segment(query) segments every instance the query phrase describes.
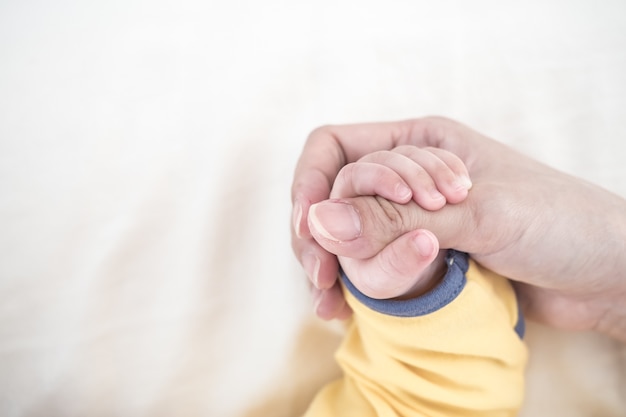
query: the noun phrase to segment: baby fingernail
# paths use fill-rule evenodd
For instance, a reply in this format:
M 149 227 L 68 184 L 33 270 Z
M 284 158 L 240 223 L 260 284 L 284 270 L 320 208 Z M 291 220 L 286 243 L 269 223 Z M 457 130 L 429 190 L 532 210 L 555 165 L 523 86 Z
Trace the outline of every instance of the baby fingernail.
M 473 185 L 469 177 L 468 177 L 464 175 L 459 175 L 454 182 L 454 184 L 455 188 L 459 189 L 463 189 L 467 190 L 471 189 Z
M 434 189 L 431 189 L 429 193 L 432 199 L 435 200 L 445 200 L 445 198 L 437 189 L 433 188 Z
M 396 187 L 396 194 L 398 199 L 402 201 L 406 201 L 410 200 L 412 196 L 412 192 L 410 188 L 406 185 L 402 183 L 399 183 Z
M 433 241 L 431 236 L 425 233 L 420 233 L 412 240 L 419 254 L 425 257 L 429 257 L 433 253 L 435 249 L 435 244 Z

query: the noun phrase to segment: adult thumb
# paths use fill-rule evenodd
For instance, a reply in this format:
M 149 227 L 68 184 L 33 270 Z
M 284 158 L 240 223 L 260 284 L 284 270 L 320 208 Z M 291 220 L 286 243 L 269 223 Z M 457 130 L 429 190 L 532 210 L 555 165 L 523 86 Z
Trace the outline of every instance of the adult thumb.
M 449 204 L 437 211 L 427 211 L 412 201 L 405 204 L 397 204 L 377 196 L 360 196 L 360 197 L 326 200 L 311 206 L 308 215 L 308 224 L 314 239 L 326 250 L 339 256 L 344 256 L 356 259 L 367 259 L 372 257 L 399 237 L 412 230 L 423 229 L 431 231 L 437 238 L 441 248 L 454 248 L 463 250 L 462 246 L 474 228 L 470 206 L 463 203 Z

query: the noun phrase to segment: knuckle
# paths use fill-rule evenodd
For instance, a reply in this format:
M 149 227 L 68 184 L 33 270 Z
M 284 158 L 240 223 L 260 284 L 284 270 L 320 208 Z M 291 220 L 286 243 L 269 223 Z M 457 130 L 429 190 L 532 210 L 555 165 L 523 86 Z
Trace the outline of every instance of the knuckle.
M 324 136 L 328 134 L 332 131 L 333 127 L 333 125 L 332 125 L 326 124 L 328 125 L 322 125 L 312 130 L 308 137 L 310 139 L 320 136 Z
M 396 204 L 393 203 L 386 199 L 379 196 L 375 196 L 375 199 L 380 208 L 383 215 L 379 220 L 382 224 L 381 225 L 382 230 L 389 230 L 392 232 L 397 232 L 404 229 L 405 223 L 405 219 L 403 215 Z
M 414 145 L 399 145 L 392 150 L 392 152 L 400 154 L 408 157 L 413 154 L 416 150 L 420 150 L 418 149 L 420 148 Z
M 386 163 L 390 158 L 390 151 L 384 150 L 378 150 L 380 151 L 375 151 L 367 154 L 358 159 L 359 162 L 380 163 Z
M 410 159 L 415 160 L 416 160 L 418 155 L 422 152 L 422 148 L 419 147 L 414 145 L 401 145 L 393 149 L 393 152 L 396 153 L 400 154 Z

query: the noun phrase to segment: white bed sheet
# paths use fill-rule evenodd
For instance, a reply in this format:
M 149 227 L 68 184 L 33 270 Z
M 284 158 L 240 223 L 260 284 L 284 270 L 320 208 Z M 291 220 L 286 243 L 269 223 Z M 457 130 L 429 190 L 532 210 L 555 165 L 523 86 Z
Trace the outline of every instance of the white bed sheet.
M 289 239 L 290 204 L 289 189 L 293 167 L 308 132 L 320 124 L 399 119 L 435 113 L 455 118 L 552 165 L 626 195 L 626 4 L 622 1 L 437 1 L 256 2 L 172 1 L 47 2 L 34 0 L 0 2 L 0 414 L 4 416 L 294 416 L 300 414 L 317 389 L 339 373 L 331 356 L 342 334 L 339 323 L 322 323 L 312 316 L 305 280 L 291 253 Z M 524 416 L 626 416 L 626 348 L 595 334 L 570 334 L 530 324 L 527 340 L 532 351 Z

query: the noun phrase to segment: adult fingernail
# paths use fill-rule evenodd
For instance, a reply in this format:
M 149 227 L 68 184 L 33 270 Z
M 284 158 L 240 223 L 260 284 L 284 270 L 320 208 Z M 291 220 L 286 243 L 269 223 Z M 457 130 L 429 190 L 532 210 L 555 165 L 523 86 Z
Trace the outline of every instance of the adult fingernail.
M 308 277 L 316 288 L 319 288 L 319 280 L 320 260 L 317 256 L 312 253 L 306 253 L 302 255 L 302 264 L 305 271 Z
M 435 243 L 430 235 L 425 233 L 421 233 L 414 237 L 413 242 L 418 252 L 422 256 L 427 257 L 431 256 L 435 249 Z
M 311 289 L 313 305 L 313 310 L 315 314 L 318 314 L 319 305 L 320 305 L 322 301 L 323 295 L 322 291 L 316 288 Z
M 292 216 L 293 228 L 297 237 L 302 239 L 302 237 L 300 229 L 300 224 L 302 219 L 303 209 L 302 204 L 297 198 L 294 203 Z
M 473 185 L 472 182 L 469 177 L 468 177 L 464 175 L 460 175 L 455 179 L 454 184 L 455 188 L 459 189 L 463 189 L 467 190 L 471 189 Z
M 326 201 L 311 206 L 308 217 L 309 221 L 309 227 L 317 231 L 317 233 L 326 239 L 338 242 L 352 240 L 358 237 L 361 233 L 361 222 L 358 213 L 352 205 L 338 201 Z

